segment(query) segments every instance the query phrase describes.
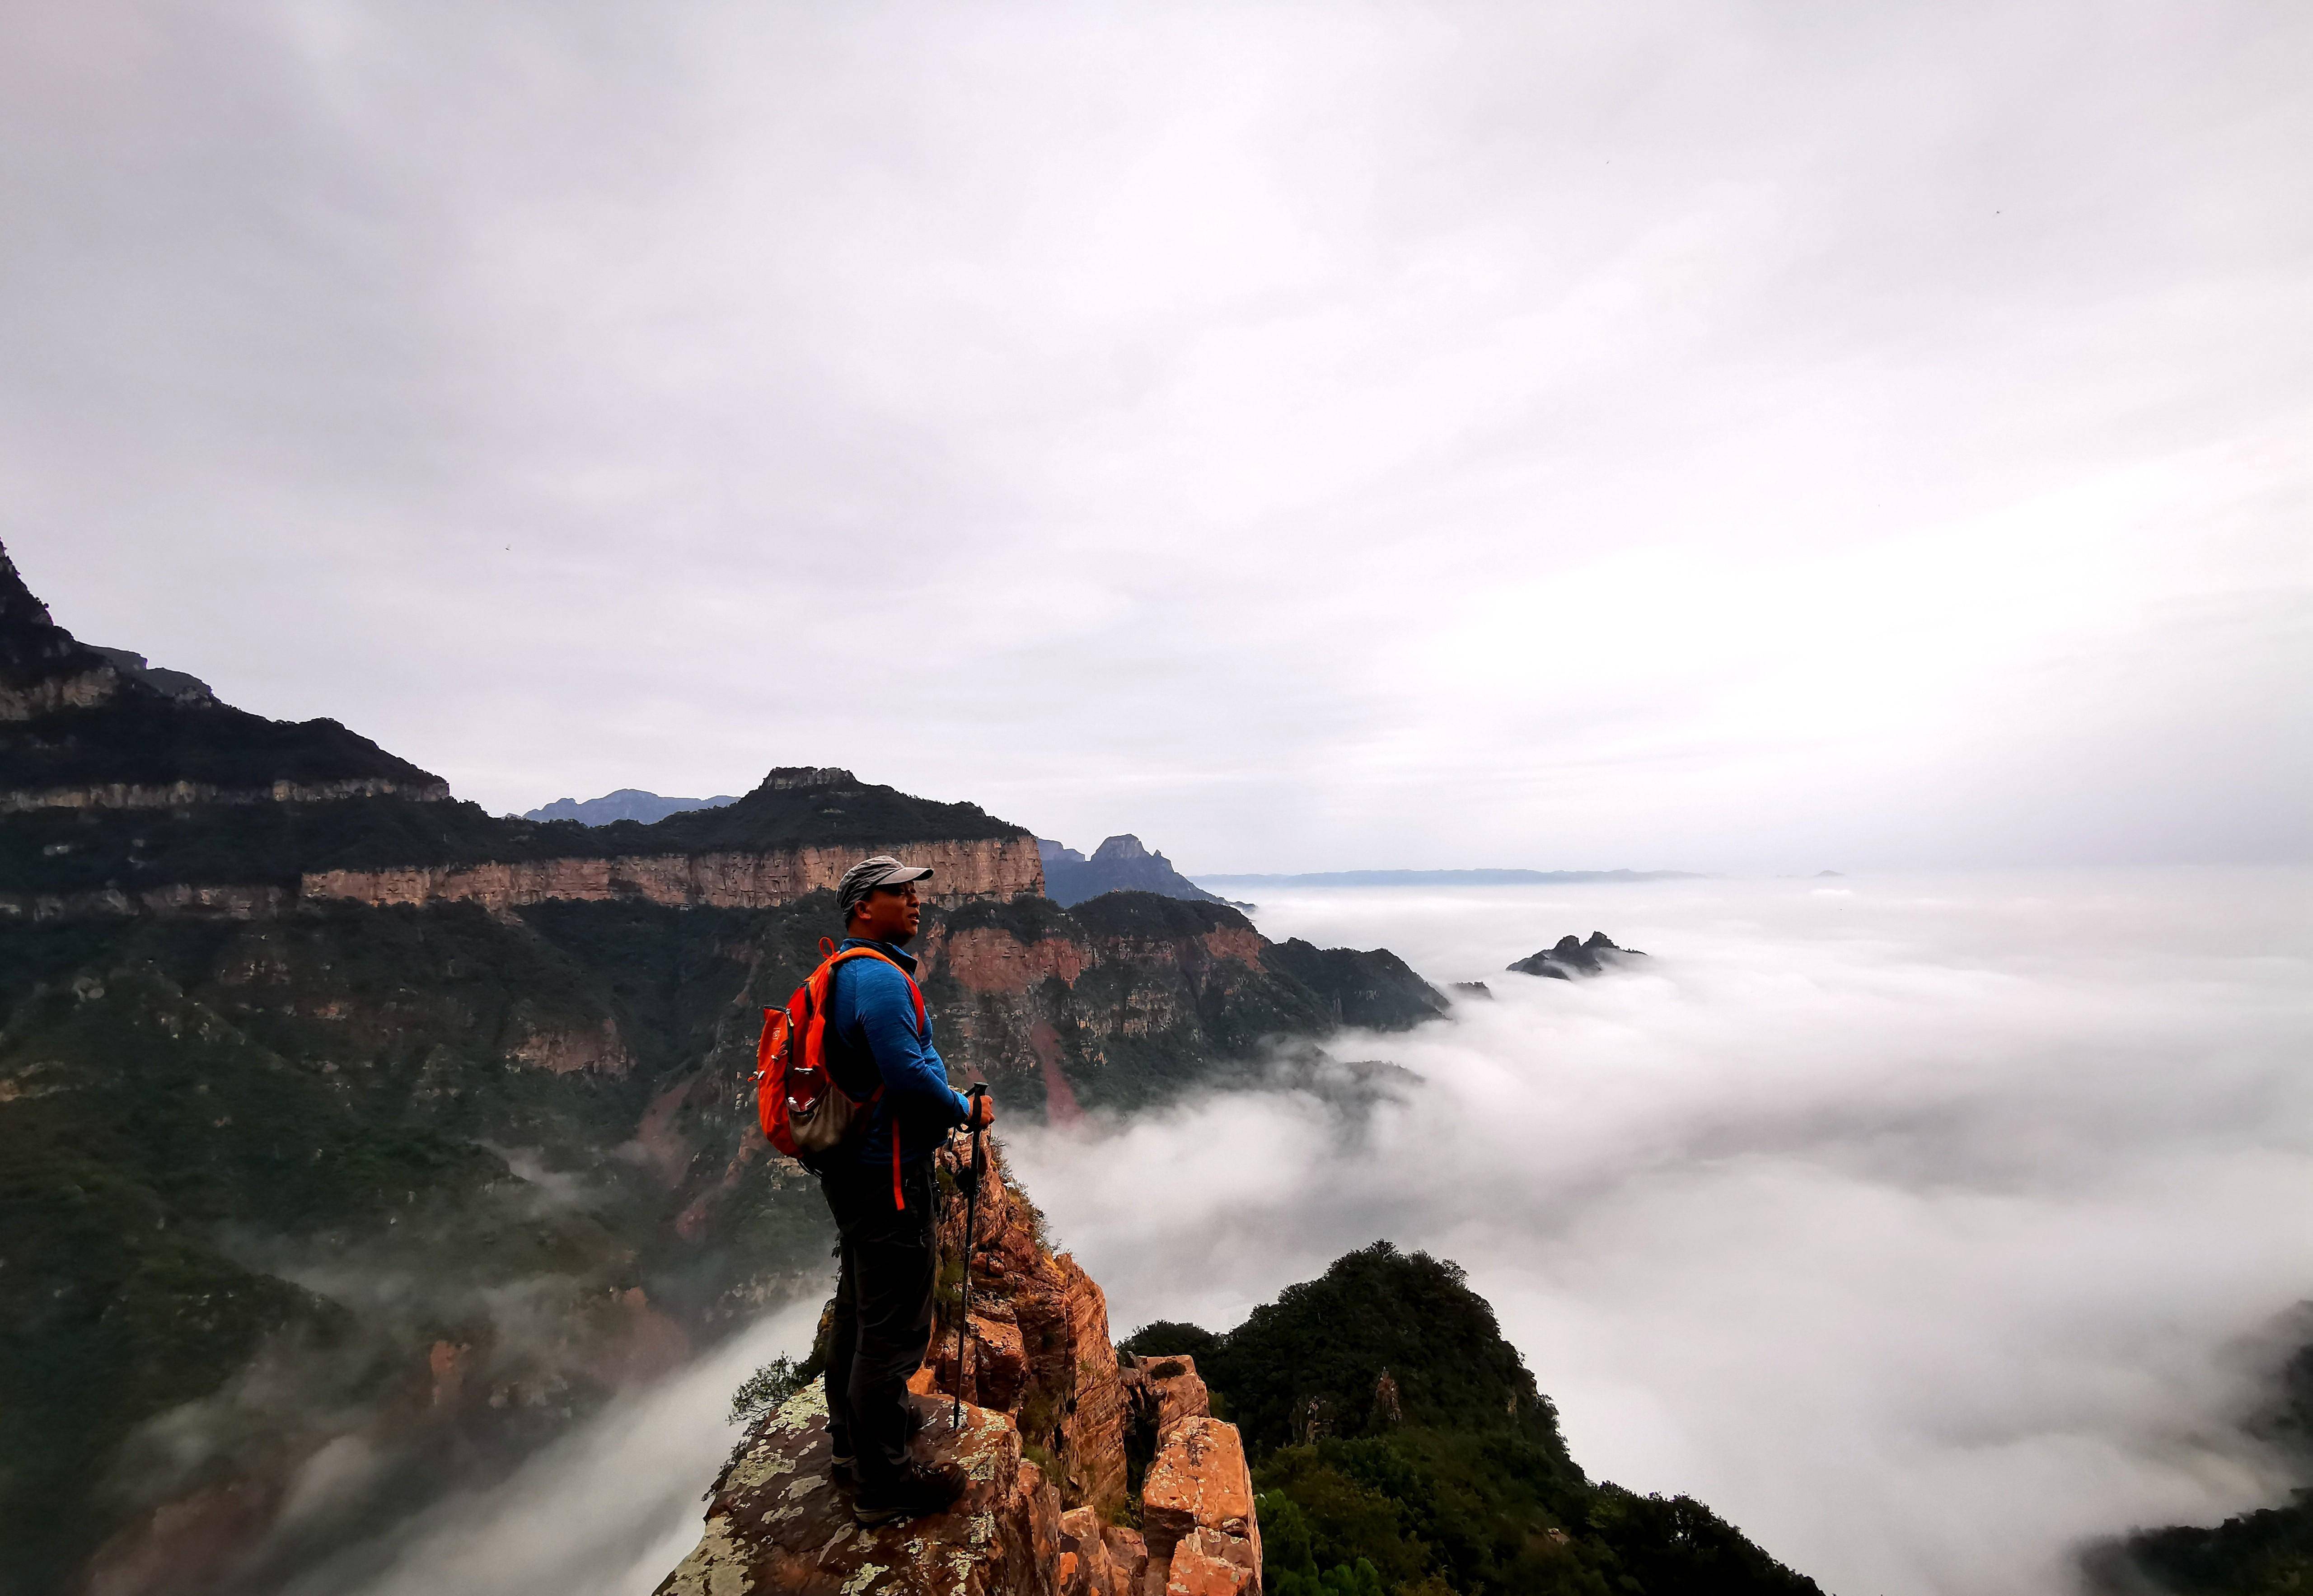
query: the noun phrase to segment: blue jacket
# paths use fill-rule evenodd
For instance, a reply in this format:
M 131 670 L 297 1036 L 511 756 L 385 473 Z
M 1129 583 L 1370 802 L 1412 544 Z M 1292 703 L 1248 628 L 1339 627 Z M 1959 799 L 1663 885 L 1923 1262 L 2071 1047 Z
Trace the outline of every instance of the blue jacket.
M 893 960 L 900 969 L 870 959 L 849 960 L 837 967 L 831 980 L 824 1044 L 831 1075 L 850 1096 L 864 1096 L 880 1082 L 885 1090 L 869 1111 L 866 1134 L 852 1143 L 859 1164 L 888 1171 L 892 1164 L 891 1129 L 896 1118 L 903 1164 L 912 1165 L 929 1156 L 952 1129 L 968 1121 L 969 1101 L 948 1085 L 945 1065 L 932 1044 L 928 1014 L 919 1034 L 914 1002 L 901 969 L 912 976 L 918 961 L 893 943 L 847 937 L 840 948 L 871 948 Z

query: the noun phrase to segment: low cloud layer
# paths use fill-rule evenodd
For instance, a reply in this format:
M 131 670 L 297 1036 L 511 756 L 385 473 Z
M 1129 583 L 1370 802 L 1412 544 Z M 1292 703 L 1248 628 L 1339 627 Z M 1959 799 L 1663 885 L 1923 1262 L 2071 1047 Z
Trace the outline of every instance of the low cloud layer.
M 653 1588 L 693 1547 L 701 1530 L 702 1494 L 738 1436 L 726 1418 L 732 1394 L 752 1370 L 777 1355 L 799 1355 L 809 1344 L 821 1304 L 816 1300 L 788 1305 L 658 1386 L 621 1399 L 529 1461 L 500 1486 L 446 1501 L 385 1539 L 354 1548 L 296 1583 L 292 1596 L 435 1596 L 441 1592 L 489 1592 L 494 1596 L 640 1596 Z
M 2304 876 L 2138 875 L 1671 885 L 1539 893 L 1308 893 L 1262 906 L 1263 930 L 1399 945 L 1436 978 L 1484 977 L 1499 995 L 1412 1035 L 1349 1042 L 1418 1072 L 1425 1084 L 1359 1123 L 1298 1094 L 1226 1098 L 1099 1136 L 1018 1137 L 1016 1158 L 1064 1241 L 1108 1290 L 1119 1330 L 1159 1316 L 1227 1327 L 1283 1284 L 1379 1235 L 1462 1261 L 1561 1408 L 1578 1460 L 1630 1486 L 1699 1495 L 1834 1592 L 1984 1596 L 2063 1591 L 2075 1543 L 2138 1523 L 2214 1518 L 2279 1494 L 2277 1461 L 2241 1437 L 2282 1315 L 2313 1292 L 2313 1234 L 2303 1216 L 2313 1172 L 2313 960 Z M 1499 973 L 1511 956 L 1595 928 L 1655 955 L 1641 970 L 1571 985 Z
M 1061 1240 L 1108 1289 L 1116 1333 L 1158 1316 L 1229 1327 L 1251 1306 L 1377 1235 L 1462 1261 L 1560 1408 L 1576 1455 L 1591 1471 L 1640 1489 L 1695 1494 L 1840 1596 L 2058 1596 L 2080 1542 L 2142 1523 L 2212 1519 L 2281 1495 L 2284 1468 L 2241 1432 L 2313 1286 L 2313 1083 L 2302 1066 L 2313 1039 L 2313 878 L 2143 871 L 2121 875 L 1683 883 L 1553 891 L 1300 893 L 1260 906 L 1265 931 L 1400 946 L 1436 979 L 1483 976 L 1499 995 L 1410 1035 L 1354 1039 L 1341 1052 L 1397 1060 L 1420 1080 L 1367 1115 L 1297 1091 L 1231 1094 L 1116 1127 L 1011 1136 L 1015 1160 Z M 731 1443 L 723 1407 L 747 1369 L 807 1339 L 815 1303 L 796 1304 L 657 1390 L 622 1402 L 490 1493 L 444 1505 L 409 1533 L 347 1558 L 308 1589 L 389 1596 L 460 1587 L 535 1596 L 638 1596 L 695 1541 L 702 1490 Z M 1499 966 L 1565 932 L 1598 928 L 1654 956 L 1641 969 L 1577 984 L 1506 976 Z

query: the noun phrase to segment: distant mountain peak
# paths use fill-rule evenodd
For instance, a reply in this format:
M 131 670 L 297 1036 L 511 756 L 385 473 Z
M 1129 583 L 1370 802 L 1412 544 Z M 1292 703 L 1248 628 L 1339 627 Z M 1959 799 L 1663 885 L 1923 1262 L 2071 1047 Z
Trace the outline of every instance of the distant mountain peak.
M 627 820 L 650 825 L 676 813 L 728 806 L 737 802 L 736 795 L 722 794 L 708 798 L 670 797 L 638 789 L 624 788 L 585 801 L 563 798 L 522 814 L 522 819 L 533 821 L 575 820 L 585 826 L 602 826 Z
M 1587 942 L 1570 934 L 1562 937 L 1556 944 L 1506 967 L 1510 971 L 1556 979 L 1570 979 L 1577 976 L 1596 976 L 1627 960 L 1647 957 L 1640 950 L 1621 948 L 1603 932 L 1594 931 Z
M 1118 834 L 1105 838 L 1090 858 L 1053 840 L 1037 839 L 1045 871 L 1047 895 L 1066 907 L 1109 892 L 1123 890 L 1141 891 L 1188 901 L 1219 903 L 1227 901 L 1183 877 L 1161 852 L 1152 852 L 1133 834 Z

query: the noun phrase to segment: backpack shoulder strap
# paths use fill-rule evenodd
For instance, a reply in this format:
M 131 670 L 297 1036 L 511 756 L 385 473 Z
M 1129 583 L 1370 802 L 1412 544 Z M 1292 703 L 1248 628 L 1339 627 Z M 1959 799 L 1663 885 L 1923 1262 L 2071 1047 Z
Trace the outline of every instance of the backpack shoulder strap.
M 874 948 L 855 948 L 839 951 L 829 957 L 819 969 L 827 973 L 827 981 L 831 982 L 834 967 L 842 962 L 856 959 L 869 959 L 883 962 L 899 973 L 906 983 L 913 1003 L 919 1039 L 928 1032 L 928 1013 L 921 989 L 911 975 L 888 955 Z M 819 979 L 819 972 L 815 971 L 813 979 Z
M 831 985 L 836 965 L 853 959 L 870 959 L 883 962 L 901 975 L 913 1001 L 919 1039 L 928 1039 L 928 1030 L 925 1001 L 919 987 L 905 969 L 879 950 L 865 947 L 840 950 L 827 957 L 811 979 L 819 986 L 819 1005 L 823 1013 L 826 987 Z M 887 1122 L 891 1144 L 893 1191 L 894 1210 L 904 1210 L 906 1206 L 902 1185 L 901 1134 L 895 1117 Z M 884 1083 L 879 1079 L 873 1096 L 881 1097 Z

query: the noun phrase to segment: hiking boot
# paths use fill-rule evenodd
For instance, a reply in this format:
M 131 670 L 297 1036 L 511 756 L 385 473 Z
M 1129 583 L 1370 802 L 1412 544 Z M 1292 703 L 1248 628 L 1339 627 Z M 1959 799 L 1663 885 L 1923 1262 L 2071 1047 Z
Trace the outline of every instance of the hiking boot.
M 847 1488 L 857 1486 L 858 1480 L 856 1456 L 839 1446 L 832 1453 L 830 1476 L 835 1485 Z M 931 1421 L 923 1407 L 911 1402 L 907 1410 L 905 1428 L 907 1438 L 910 1442 L 929 1426 Z
M 876 1527 L 909 1518 L 940 1513 L 951 1508 L 965 1489 L 963 1472 L 954 1468 L 929 1469 L 912 1464 L 894 1478 L 879 1484 L 861 1486 L 854 1508 L 855 1521 L 863 1527 Z

